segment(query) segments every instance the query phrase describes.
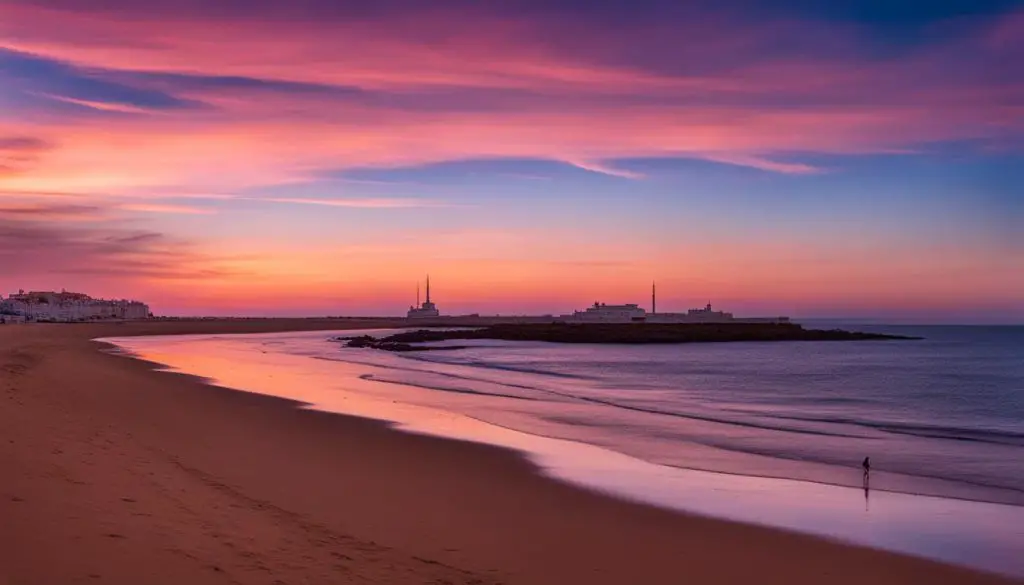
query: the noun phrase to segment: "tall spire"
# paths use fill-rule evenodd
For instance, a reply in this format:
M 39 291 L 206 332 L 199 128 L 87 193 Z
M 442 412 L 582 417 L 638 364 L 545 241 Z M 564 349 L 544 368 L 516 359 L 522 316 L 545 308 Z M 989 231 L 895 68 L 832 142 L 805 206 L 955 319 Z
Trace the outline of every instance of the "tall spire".
M 430 297 L 430 284 L 429 273 L 426 278 L 426 303 L 430 303 L 431 302 Z
M 651 297 L 652 303 L 652 314 L 656 314 L 656 283 L 652 281 L 652 299 Z
M 415 307 L 419 307 L 420 305 L 420 284 L 421 283 L 417 282 L 416 291 L 416 302 Z

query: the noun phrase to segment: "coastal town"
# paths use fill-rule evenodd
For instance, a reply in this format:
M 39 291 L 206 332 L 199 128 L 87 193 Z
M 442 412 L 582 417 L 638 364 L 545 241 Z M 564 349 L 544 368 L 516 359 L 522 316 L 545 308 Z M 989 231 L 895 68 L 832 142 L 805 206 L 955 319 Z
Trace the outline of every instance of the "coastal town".
M 139 301 L 122 299 L 118 300 L 99 299 L 93 298 L 86 294 L 73 292 L 29 291 L 22 290 L 5 298 L 0 295 L 0 324 L 31 322 L 77 322 L 101 320 L 130 320 L 145 319 L 152 316 L 148 305 Z
M 93 298 L 87 294 L 63 290 L 59 292 L 19 290 L 5 298 L 0 294 L 0 324 L 32 322 L 78 322 L 104 320 L 140 320 L 154 317 L 148 304 L 137 300 Z M 737 317 L 733 313 L 714 309 L 709 301 L 704 307 L 690 309 L 684 312 L 657 312 L 657 289 L 651 285 L 650 311 L 637 303 L 613 304 L 598 302 L 584 309 L 558 315 L 508 316 L 496 315 L 488 319 L 554 323 L 585 323 L 608 324 L 622 323 L 675 324 L 712 324 L 716 323 L 779 324 L 789 323 L 791 318 L 783 316 L 753 317 Z M 425 299 L 421 303 L 419 283 L 416 289 L 416 304 L 409 307 L 405 317 L 407 321 L 419 324 L 443 323 L 454 320 L 479 319 L 481 315 L 443 315 L 432 297 L 429 275 L 425 282 Z

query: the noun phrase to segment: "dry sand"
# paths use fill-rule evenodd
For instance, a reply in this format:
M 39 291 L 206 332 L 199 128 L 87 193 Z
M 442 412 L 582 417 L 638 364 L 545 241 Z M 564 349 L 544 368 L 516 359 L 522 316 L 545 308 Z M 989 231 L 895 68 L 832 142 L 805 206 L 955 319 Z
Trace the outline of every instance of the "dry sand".
M 206 386 L 187 376 L 154 372 L 149 364 L 101 352 L 93 337 L 161 333 L 248 332 L 355 327 L 379 323 L 301 320 L 0 326 L 0 585 L 58 585 L 75 583 L 152 584 L 444 583 L 575 584 L 867 584 L 1000 583 L 1006 580 L 932 562 L 765 528 L 675 513 L 612 499 L 545 479 L 517 454 L 492 447 L 400 433 L 374 421 L 297 409 L 284 400 Z

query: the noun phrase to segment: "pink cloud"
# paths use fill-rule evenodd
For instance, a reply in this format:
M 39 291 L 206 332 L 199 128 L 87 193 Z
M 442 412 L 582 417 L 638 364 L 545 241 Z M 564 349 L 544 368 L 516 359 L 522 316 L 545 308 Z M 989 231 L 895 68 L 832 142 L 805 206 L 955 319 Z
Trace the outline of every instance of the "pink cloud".
M 632 179 L 640 179 L 644 178 L 644 174 L 622 169 L 616 168 L 610 165 L 602 163 L 590 161 L 583 161 L 570 159 L 563 161 L 568 164 L 581 169 L 596 173 L 623 178 Z
M 54 100 L 106 112 L 134 113 L 138 114 L 150 112 L 147 108 L 122 104 L 108 103 L 100 101 L 87 100 L 44 93 L 37 94 L 39 95 Z
M 264 197 L 262 198 L 235 198 L 239 199 L 247 199 L 253 201 L 264 201 L 278 203 L 348 208 L 381 209 L 391 209 L 425 207 L 442 207 L 446 205 L 442 202 L 408 198 L 371 198 L 349 199 L 333 199 L 286 197 Z
M 121 210 L 147 213 L 168 214 L 201 215 L 210 215 L 216 213 L 214 210 L 205 208 L 180 205 L 155 203 L 129 203 L 117 205 L 117 208 Z
M 700 157 L 711 161 L 755 168 L 763 170 L 788 174 L 813 174 L 822 172 L 822 170 L 810 165 L 799 163 L 790 163 L 774 161 L 755 156 L 745 155 L 715 154 L 709 154 Z
M 53 161 L 54 174 L 74 177 L 78 185 L 119 188 L 170 182 L 170 175 L 210 177 L 210 167 L 221 169 L 211 187 L 296 179 L 319 164 L 340 167 L 430 163 L 453 159 L 511 156 L 586 162 L 584 167 L 614 169 L 614 158 L 646 156 L 694 157 L 786 173 L 814 172 L 808 164 L 777 161 L 804 153 L 854 153 L 908 150 L 933 141 L 995 139 L 1024 128 L 1006 100 L 1020 99 L 1022 88 L 992 79 L 963 83 L 970 68 L 949 67 L 951 53 L 961 62 L 985 58 L 986 40 L 1016 26 L 1017 15 L 944 45 L 927 45 L 887 60 L 865 59 L 860 48 L 865 42 L 855 30 L 787 21 L 753 26 L 719 19 L 684 23 L 666 52 L 702 49 L 693 72 L 672 72 L 660 64 L 618 59 L 602 46 L 669 38 L 663 27 L 622 28 L 607 43 L 600 30 L 577 23 L 565 42 L 544 41 L 553 24 L 525 19 L 500 19 L 479 10 L 456 20 L 437 10 L 376 20 L 271 20 L 258 14 L 233 24 L 226 51 L 223 23 L 182 12 L 174 16 L 128 9 L 106 13 L 49 9 L 8 1 L 0 31 L 8 46 L 98 69 L 248 77 L 268 83 L 184 83 L 176 96 L 212 105 L 216 112 L 164 112 L 158 117 L 78 124 L 71 150 L 96 145 L 96 159 L 118 160 L 118 177 L 82 177 L 68 160 Z M 772 47 L 797 32 L 820 41 L 823 56 L 776 54 Z M 101 109 L 138 112 L 141 108 L 57 96 L 61 100 Z M 274 88 L 276 82 L 326 84 L 322 89 Z M 507 92 L 478 97 L 463 95 L 470 90 Z M 123 152 L 130 142 L 149 144 L 138 152 Z M 424 103 L 437 103 L 435 110 L 416 109 Z M 479 110 L 481 99 L 498 110 Z M 100 135 L 119 137 L 117 145 Z

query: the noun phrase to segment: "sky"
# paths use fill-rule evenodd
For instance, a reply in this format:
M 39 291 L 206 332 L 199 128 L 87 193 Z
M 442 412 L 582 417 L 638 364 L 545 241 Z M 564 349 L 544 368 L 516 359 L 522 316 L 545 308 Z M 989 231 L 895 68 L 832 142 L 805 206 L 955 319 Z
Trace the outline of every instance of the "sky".
M 732 1 L 628 0 L 378 0 L 372 3 L 337 0 L 0 0 L 0 293 L 67 288 L 96 296 L 145 300 L 160 315 L 398 315 L 415 301 L 416 283 L 429 272 L 435 299 L 444 313 L 563 313 L 600 301 L 645 303 L 656 280 L 661 311 L 713 304 L 738 315 L 873 318 L 937 322 L 1024 322 L 1024 2 L 995 0 Z

